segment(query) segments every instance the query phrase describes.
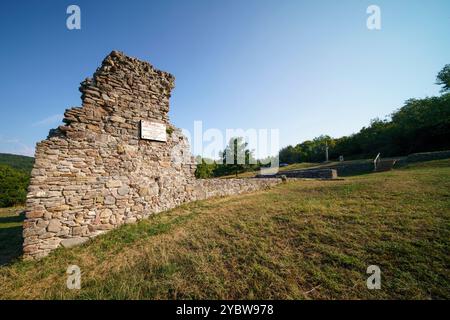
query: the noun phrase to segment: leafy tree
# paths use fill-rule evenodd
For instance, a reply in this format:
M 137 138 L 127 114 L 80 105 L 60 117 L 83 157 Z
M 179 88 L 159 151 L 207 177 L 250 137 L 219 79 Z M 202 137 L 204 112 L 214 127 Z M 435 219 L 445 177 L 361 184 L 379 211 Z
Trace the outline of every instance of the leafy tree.
M 15 169 L 7 165 L 0 165 L 0 207 L 7 207 L 25 203 L 26 196 L 30 178 L 28 173 L 20 170 Z
M 444 87 L 441 90 L 441 92 L 446 92 L 450 90 L 450 64 L 448 64 L 438 73 L 437 78 L 436 84 L 441 85 Z
M 280 150 L 280 162 L 285 163 L 310 162 L 320 162 L 325 160 L 325 151 L 327 144 L 329 148 L 333 148 L 336 144 L 335 140 L 330 137 L 326 135 L 321 136 L 317 137 L 312 140 L 308 140 L 296 145 L 295 147 L 291 146 L 288 146 Z
M 228 144 L 224 151 L 221 154 L 222 159 L 224 167 L 221 170 L 230 173 L 234 173 L 237 177 L 238 173 L 250 170 L 254 170 L 256 167 L 256 160 L 255 160 L 252 152 L 248 148 L 248 143 L 244 141 L 243 137 L 235 137 L 230 139 Z
M 210 178 L 214 176 L 214 171 L 216 170 L 217 166 L 216 162 L 210 159 L 205 159 L 198 156 L 197 159 L 197 165 L 195 173 L 195 177 L 204 179 L 206 178 Z
M 301 161 L 300 156 L 300 149 L 296 147 L 293 147 L 290 145 L 281 149 L 279 152 L 279 158 L 281 163 L 286 163 L 290 164 L 294 163 L 299 162 Z

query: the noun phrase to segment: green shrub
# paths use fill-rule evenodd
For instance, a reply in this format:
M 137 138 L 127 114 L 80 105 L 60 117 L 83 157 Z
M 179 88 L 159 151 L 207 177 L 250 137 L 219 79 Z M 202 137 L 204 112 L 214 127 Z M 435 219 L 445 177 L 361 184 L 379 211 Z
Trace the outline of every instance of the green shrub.
M 175 130 L 171 127 L 167 127 L 166 130 L 166 132 L 170 137 L 174 131 Z

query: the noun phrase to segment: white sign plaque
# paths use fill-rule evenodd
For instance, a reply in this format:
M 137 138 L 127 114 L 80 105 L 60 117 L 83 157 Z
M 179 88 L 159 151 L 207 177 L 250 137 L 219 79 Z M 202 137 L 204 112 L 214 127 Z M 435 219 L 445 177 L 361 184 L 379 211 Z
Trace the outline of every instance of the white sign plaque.
M 160 141 L 166 142 L 167 141 L 166 136 L 166 125 L 161 123 L 142 120 L 140 121 L 141 126 L 140 130 L 141 134 L 141 139 Z

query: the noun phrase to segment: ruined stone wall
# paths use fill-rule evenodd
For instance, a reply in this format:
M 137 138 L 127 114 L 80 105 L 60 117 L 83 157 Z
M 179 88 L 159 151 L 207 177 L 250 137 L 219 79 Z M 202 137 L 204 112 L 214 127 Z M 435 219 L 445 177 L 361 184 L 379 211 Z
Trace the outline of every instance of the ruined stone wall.
M 34 166 L 27 199 L 26 217 L 23 234 L 24 240 L 24 258 L 40 258 L 60 246 L 68 247 L 82 243 L 91 238 L 125 223 L 133 223 L 157 212 L 172 208 L 182 203 L 217 196 L 236 194 L 257 190 L 278 183 L 277 179 L 260 179 L 198 180 L 194 179 L 195 163 L 189 151 L 188 142 L 179 129 L 172 126 L 168 118 L 170 92 L 174 86 L 174 77 L 168 73 L 157 70 L 148 63 L 127 56 L 113 50 L 104 60 L 91 79 L 81 82 L 82 106 L 66 110 L 62 126 L 50 131 L 49 138 L 37 144 Z M 167 142 L 140 139 L 139 124 L 141 120 L 150 120 L 167 125 Z

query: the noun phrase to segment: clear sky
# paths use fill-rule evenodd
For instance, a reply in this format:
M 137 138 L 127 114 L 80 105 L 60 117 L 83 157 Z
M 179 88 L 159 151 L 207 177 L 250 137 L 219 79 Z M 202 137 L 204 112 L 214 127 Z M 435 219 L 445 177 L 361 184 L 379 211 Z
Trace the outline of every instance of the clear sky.
M 353 0 L 329 1 L 238 0 L 90 1 L 47 0 L 43 1 L 2 1 L 0 5 L 0 94 L 0 152 L 33 155 L 35 143 L 45 138 L 51 128 L 57 127 L 66 108 L 80 105 L 79 83 L 94 72 L 106 55 L 114 49 L 150 62 L 156 67 L 176 76 L 176 85 L 171 100 L 170 118 L 176 126 L 192 131 L 194 120 L 203 120 L 203 128 L 269 128 L 280 128 L 280 146 L 295 144 L 322 134 L 338 137 L 356 132 L 373 118 L 386 116 L 401 106 L 407 98 L 437 95 L 440 87 L 434 85 L 436 74 L 445 64 L 450 63 L 450 1 Z M 81 7 L 81 30 L 67 30 L 66 25 L 66 9 L 71 3 Z M 373 3 L 381 8 L 381 30 L 370 30 L 366 27 L 367 7 Z

